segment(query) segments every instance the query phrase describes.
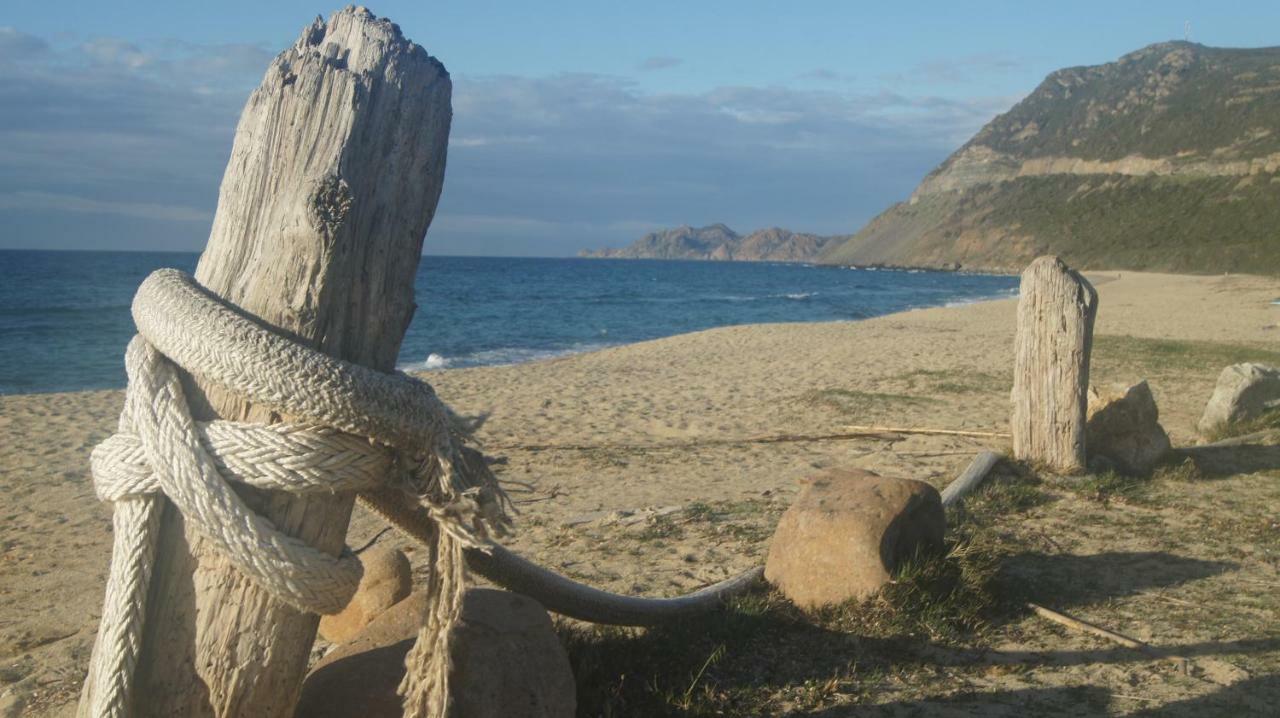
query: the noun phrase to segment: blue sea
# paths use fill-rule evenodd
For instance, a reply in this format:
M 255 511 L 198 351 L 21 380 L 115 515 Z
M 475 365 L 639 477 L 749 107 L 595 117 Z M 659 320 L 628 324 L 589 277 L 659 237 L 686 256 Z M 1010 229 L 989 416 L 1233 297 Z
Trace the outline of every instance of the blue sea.
M 407 370 L 438 369 L 527 362 L 720 326 L 757 323 L 856 320 L 913 308 L 969 302 L 1014 294 L 1017 277 L 919 271 L 869 270 L 795 264 L 529 258 L 426 257 L 422 260 L 417 279 L 417 311 L 401 349 L 400 366 Z M 198 255 L 177 253 L 0 251 L 0 395 L 124 387 L 123 350 L 134 331 L 128 307 L 138 283 L 155 268 L 174 267 L 193 272 Z

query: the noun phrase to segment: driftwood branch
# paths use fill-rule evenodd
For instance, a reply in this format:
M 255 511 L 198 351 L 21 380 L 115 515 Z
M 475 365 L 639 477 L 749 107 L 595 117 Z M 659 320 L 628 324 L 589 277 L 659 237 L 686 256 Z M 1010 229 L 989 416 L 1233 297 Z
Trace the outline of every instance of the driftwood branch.
M 953 436 L 979 438 L 1010 438 L 1010 433 L 984 431 L 905 427 L 871 426 L 847 426 L 847 430 L 854 431 L 878 433 Z
M 982 483 L 1001 459 L 1001 455 L 991 451 L 981 451 L 959 477 L 953 481 L 942 491 L 941 498 L 944 509 L 952 508 Z
M 864 439 L 891 441 L 899 439 L 901 434 L 937 435 L 979 438 L 1009 438 L 1010 434 L 997 432 L 901 427 L 849 426 L 842 432 L 815 434 L 786 434 L 768 435 L 740 438 L 707 438 L 682 441 L 626 444 L 621 443 L 577 444 L 508 444 L 486 445 L 487 449 L 493 451 L 581 451 L 604 450 L 658 450 L 733 445 L 816 442 Z
M 529 561 L 502 547 L 496 547 L 489 554 L 474 549 L 466 552 L 467 564 L 472 570 L 497 584 L 534 598 L 551 611 L 573 618 L 598 624 L 640 626 L 655 625 L 678 617 L 702 613 L 722 607 L 727 600 L 752 588 L 763 578 L 764 567 L 755 567 L 729 579 L 682 596 L 670 598 L 643 598 L 610 593 L 575 581 Z

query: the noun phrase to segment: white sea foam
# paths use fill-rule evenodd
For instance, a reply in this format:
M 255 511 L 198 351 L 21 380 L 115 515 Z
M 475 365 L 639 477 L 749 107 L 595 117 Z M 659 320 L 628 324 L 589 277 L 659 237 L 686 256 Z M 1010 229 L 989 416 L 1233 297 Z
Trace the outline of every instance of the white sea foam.
M 539 349 L 515 347 L 504 347 L 451 357 L 447 357 L 434 353 L 429 354 L 426 360 L 401 364 L 398 368 L 403 371 L 416 372 L 436 370 L 450 367 L 455 368 L 508 365 L 547 360 L 598 350 L 616 345 L 605 343 L 580 343 L 569 348 L 555 349 Z
M 1017 288 L 1011 288 L 992 295 L 983 296 L 950 301 L 942 305 L 947 308 L 965 306 L 983 302 L 999 300 L 1018 296 L 1018 292 Z

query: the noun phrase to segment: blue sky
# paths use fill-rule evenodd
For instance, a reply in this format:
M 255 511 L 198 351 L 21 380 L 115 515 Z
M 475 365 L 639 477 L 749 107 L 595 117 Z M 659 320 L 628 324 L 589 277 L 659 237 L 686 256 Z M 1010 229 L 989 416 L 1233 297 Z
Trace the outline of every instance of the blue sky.
M 820 233 L 849 233 L 911 190 L 923 175 L 993 116 L 1006 109 L 1058 67 L 1106 62 L 1152 42 L 1181 38 L 1189 20 L 1193 40 L 1216 46 L 1280 45 L 1280 3 L 1112 2 L 1039 3 L 669 2 L 503 2 L 385 2 L 370 6 L 445 63 L 454 79 L 454 120 L 444 194 L 425 246 L 427 253 L 566 256 L 584 247 L 619 246 L 656 227 L 724 222 L 742 232 L 774 225 Z M 0 13 L 0 248 L 199 250 L 205 240 L 239 109 L 274 54 L 290 44 L 312 16 L 337 7 L 295 2 L 9 2 Z

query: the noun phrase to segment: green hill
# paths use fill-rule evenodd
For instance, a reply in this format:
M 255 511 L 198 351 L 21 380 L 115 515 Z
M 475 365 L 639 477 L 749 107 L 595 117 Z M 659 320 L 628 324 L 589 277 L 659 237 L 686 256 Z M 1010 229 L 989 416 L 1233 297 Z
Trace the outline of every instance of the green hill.
M 989 124 L 924 179 L 908 201 L 891 206 L 850 239 L 827 250 L 821 260 L 830 263 L 1019 269 L 1038 254 L 1057 253 L 1074 266 L 1194 272 L 1280 273 L 1280 48 L 1221 49 L 1174 41 L 1150 46 L 1106 65 L 1063 69 L 1048 76 L 1034 92 Z

